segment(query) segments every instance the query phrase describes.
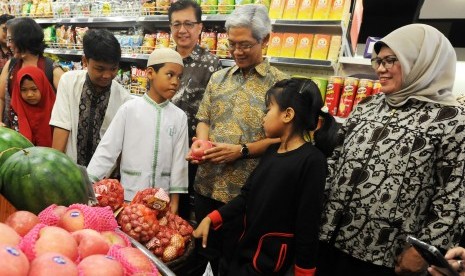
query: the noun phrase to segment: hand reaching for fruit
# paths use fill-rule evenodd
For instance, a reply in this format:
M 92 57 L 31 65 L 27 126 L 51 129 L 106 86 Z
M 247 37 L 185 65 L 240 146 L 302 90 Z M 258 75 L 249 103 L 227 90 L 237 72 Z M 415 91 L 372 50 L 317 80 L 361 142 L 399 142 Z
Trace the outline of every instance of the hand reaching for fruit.
M 211 220 L 208 216 L 204 218 L 195 230 L 194 229 L 193 236 L 196 238 L 202 238 L 202 247 L 205 248 L 206 248 L 207 244 L 207 241 L 211 223 Z
M 214 146 L 213 143 L 207 140 L 197 139 L 195 136 L 193 139 L 193 143 L 186 157 L 186 160 L 189 161 L 194 164 L 201 164 L 206 161 L 205 160 L 204 156 L 208 153 L 205 153 Z

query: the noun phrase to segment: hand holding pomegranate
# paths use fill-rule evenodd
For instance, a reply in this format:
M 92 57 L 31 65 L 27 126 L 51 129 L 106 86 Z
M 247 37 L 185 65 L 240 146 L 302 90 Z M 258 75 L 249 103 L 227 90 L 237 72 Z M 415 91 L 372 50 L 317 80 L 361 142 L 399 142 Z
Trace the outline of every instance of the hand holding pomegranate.
M 195 230 L 194 229 L 193 236 L 196 238 L 202 238 L 202 247 L 206 248 L 207 244 L 207 241 L 211 223 L 211 220 L 208 216 L 204 218 Z

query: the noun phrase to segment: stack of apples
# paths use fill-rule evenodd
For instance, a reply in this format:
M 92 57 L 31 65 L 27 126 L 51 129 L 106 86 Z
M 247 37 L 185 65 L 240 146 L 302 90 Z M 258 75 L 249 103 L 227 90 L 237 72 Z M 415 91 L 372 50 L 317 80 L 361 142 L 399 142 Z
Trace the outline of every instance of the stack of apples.
M 163 261 L 168 262 L 172 261 L 180 257 L 184 254 L 186 245 L 190 242 L 193 229 L 189 223 L 177 215 L 170 213 L 169 208 L 169 196 L 162 188 L 148 188 L 138 192 L 131 203 L 123 209 L 119 215 L 118 222 L 124 232 L 144 245 Z
M 88 227 L 84 213 L 78 206 L 72 205 L 70 207 L 60 206 L 52 206 L 48 210 L 58 217 L 57 221 L 49 220 L 41 220 L 41 213 L 39 216 L 27 211 L 18 211 L 10 215 L 4 223 L 0 223 L 0 275 L 16 276 L 34 276 L 67 275 L 71 276 L 116 275 L 159 275 L 155 265 L 141 251 L 131 246 L 127 238 L 116 229 L 93 229 Z M 102 207 L 86 207 L 91 208 L 100 208 L 97 213 L 102 214 Z M 108 210 L 112 214 L 110 207 L 106 207 L 104 211 Z M 104 221 L 102 225 L 113 225 Z

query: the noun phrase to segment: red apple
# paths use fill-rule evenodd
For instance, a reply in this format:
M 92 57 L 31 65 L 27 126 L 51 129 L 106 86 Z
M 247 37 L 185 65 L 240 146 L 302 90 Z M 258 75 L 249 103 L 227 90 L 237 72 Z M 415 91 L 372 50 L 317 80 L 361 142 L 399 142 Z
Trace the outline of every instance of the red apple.
M 210 141 L 198 139 L 194 141 L 191 147 L 191 155 L 193 159 L 197 160 L 201 160 L 204 155 L 205 155 L 205 151 L 212 148 L 214 146 L 213 145 Z
M 78 253 L 81 259 L 91 255 L 100 254 L 107 254 L 110 247 L 105 238 L 101 234 L 96 231 L 92 229 L 82 229 L 72 233 L 73 238 L 75 239 L 78 245 Z
M 106 241 L 109 245 L 110 246 L 115 245 L 119 245 L 123 247 L 126 247 L 130 245 L 123 237 L 116 232 L 114 231 L 102 231 L 100 234 Z
M 0 223 L 0 244 L 6 244 L 14 246 L 16 246 L 20 243 L 21 239 L 21 236 L 12 228 L 6 224 L 2 223 Z
M 84 216 L 81 210 L 71 208 L 65 212 L 61 218 L 59 223 L 58 225 L 66 230 L 70 232 L 73 232 L 79 230 L 84 229 L 85 224 L 84 223 Z
M 12 228 L 22 237 L 28 233 L 34 226 L 40 222 L 38 216 L 31 212 L 27 211 L 17 211 L 13 213 L 6 219 L 5 224 L 9 225 Z
M 35 250 L 35 256 L 37 257 L 44 254 L 49 252 L 53 252 L 61 254 L 67 257 L 73 261 L 77 260 L 78 254 L 78 247 L 76 241 L 70 233 L 63 229 L 55 226 L 46 226 L 39 230 L 39 236 L 34 246 Z
M 124 274 L 123 266 L 116 260 L 110 256 L 103 255 L 97 254 L 99 255 L 95 255 L 89 256 L 85 258 L 78 264 L 78 268 L 81 274 L 87 276 L 99 276 L 104 275 L 119 276 L 123 276 Z
M 23 252 L 17 247 L 3 244 L 0 244 L 0 276 L 27 276 L 29 269 L 29 262 L 27 258 Z
M 31 263 L 29 272 L 28 276 L 48 276 L 55 275 L 78 276 L 78 269 L 76 264 L 64 255 L 58 253 L 52 252 L 48 252 L 34 259 Z

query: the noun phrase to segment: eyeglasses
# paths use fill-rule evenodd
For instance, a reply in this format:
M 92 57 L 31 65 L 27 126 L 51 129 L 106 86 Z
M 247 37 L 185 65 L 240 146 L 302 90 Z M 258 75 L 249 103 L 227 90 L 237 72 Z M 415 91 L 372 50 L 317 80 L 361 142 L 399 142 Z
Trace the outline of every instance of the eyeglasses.
M 202 22 L 193 22 L 188 21 L 184 22 L 175 22 L 170 24 L 170 25 L 173 29 L 177 30 L 181 29 L 181 28 L 183 25 L 185 29 L 190 30 L 194 28 L 196 24 L 200 24 Z
M 381 64 L 382 64 L 385 69 L 391 69 L 395 62 L 398 61 L 397 57 L 393 56 L 387 56 L 382 59 L 380 58 L 373 58 L 372 57 L 371 62 L 373 69 L 377 70 Z
M 230 41 L 228 43 L 228 50 L 231 51 L 235 51 L 236 49 L 244 52 L 249 50 L 258 44 L 258 42 L 253 44 L 254 43 L 242 42 L 234 43 Z

